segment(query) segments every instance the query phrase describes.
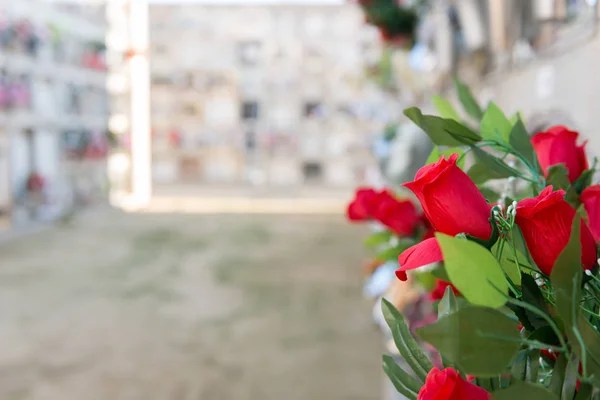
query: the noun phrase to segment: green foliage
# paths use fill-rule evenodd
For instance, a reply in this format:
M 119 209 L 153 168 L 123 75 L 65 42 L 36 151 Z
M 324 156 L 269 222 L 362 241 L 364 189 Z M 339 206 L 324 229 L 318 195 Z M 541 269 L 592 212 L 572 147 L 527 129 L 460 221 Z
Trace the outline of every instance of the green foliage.
M 461 155 L 464 154 L 464 149 L 457 147 L 453 147 L 442 150 L 441 151 L 439 147 L 435 146 L 429 156 L 425 164 L 426 165 L 436 162 L 443 156 L 448 157 L 453 154 L 457 154 Z M 464 158 L 457 161 L 457 165 L 462 168 L 464 165 Z
M 392 304 L 385 299 L 382 299 L 382 309 L 385 320 L 391 330 L 397 348 L 404 359 L 423 384 L 429 371 L 433 368 L 433 364 L 425 355 L 416 341 L 411 334 L 403 316 Z
M 458 365 L 464 373 L 484 377 L 494 377 L 507 372 L 511 361 L 520 347 L 518 330 L 516 328 L 516 323 L 501 312 L 490 308 L 470 306 L 462 308 L 439 319 L 433 324 L 417 329 L 418 336 L 435 346 L 446 358 Z
M 429 136 L 433 143 L 439 146 L 456 146 L 473 145 L 480 141 L 481 137 L 470 129 L 452 119 L 447 119 L 435 116 L 421 114 L 423 113 L 417 107 L 412 107 L 404 110 L 404 114 L 419 127 Z
M 474 242 L 464 239 L 445 235 L 440 233 L 435 233 L 442 251 L 446 271 L 451 281 L 468 301 L 476 305 L 498 308 L 503 306 L 507 300 L 508 284 L 498 260 L 484 247 Z
M 567 365 L 568 360 L 563 352 L 557 359 L 554 365 L 553 372 L 548 388 L 552 392 L 557 399 L 561 397 L 563 385 L 565 380 L 565 376 Z
M 511 251 L 510 246 L 506 246 L 506 249 L 503 251 L 498 260 L 502 269 L 509 279 L 515 284 L 520 285 L 521 283 L 521 276 L 520 267 L 516 264 L 521 263 L 527 263 L 526 257 L 517 250 Z M 499 246 L 503 243 L 499 241 L 492 247 L 491 251 L 493 254 L 497 254 Z
M 453 291 L 450 286 L 447 286 L 444 295 L 442 299 L 438 305 L 438 318 L 442 318 L 455 312 L 459 309 L 458 303 Z
M 537 157 L 534 150 L 532 145 L 530 136 L 528 132 L 521 119 L 519 118 L 514 124 L 510 134 L 510 138 L 509 141 L 510 145 L 514 151 L 523 157 L 532 166 L 537 166 Z
M 571 186 L 568 176 L 568 171 L 563 164 L 556 164 L 558 165 L 551 166 L 548 170 L 547 182 L 553 186 L 554 190 L 558 190 L 561 189 L 566 190 Z
M 512 124 L 496 104 L 491 101 L 481 121 L 481 136 L 485 139 L 490 139 L 503 141 L 508 143 L 510 139 L 510 135 L 512 130 Z
M 552 344 L 556 344 L 554 334 L 551 329 L 549 333 L 546 329 L 549 325 L 540 313 L 548 314 L 546 305 L 546 301 L 542 293 L 535 280 L 532 276 L 523 274 L 522 277 L 522 283 L 521 288 L 522 300 L 529 304 L 534 306 L 539 311 L 536 313 L 526 308 L 511 304 L 509 307 L 513 310 L 523 325 L 529 332 L 533 332 L 528 339 L 537 340 L 543 343 Z
M 500 200 L 500 194 L 493 190 L 487 187 L 479 186 L 480 191 L 484 196 L 489 203 L 495 203 L 499 198 Z
M 552 166 L 545 178 L 520 114 L 508 118 L 496 104 L 490 103 L 484 111 L 465 84 L 456 80 L 458 96 L 464 110 L 456 110 L 448 100 L 438 96 L 432 100 L 440 116 L 425 115 L 416 107 L 405 109 L 404 114 L 425 132 L 436 146 L 427 160 L 429 164 L 453 153 L 459 154 L 459 166 L 463 167 L 465 156 L 472 152 L 475 162 L 467 172 L 490 203 L 499 201 L 501 195 L 483 184 L 489 181 L 510 179 L 507 192 L 502 195 L 504 210 L 501 215 L 492 214 L 500 237 L 493 248 L 463 234 L 456 237 L 435 233 L 444 259 L 444 265 L 426 273 L 416 275 L 423 286 L 430 289 L 434 277 L 453 283 L 462 295 L 457 298 L 448 287 L 441 301 L 437 303 L 438 321 L 417 330 L 418 336 L 433 345 L 440 353 L 443 365 L 455 368 L 462 374 L 474 375 L 478 385 L 493 393 L 493 399 L 544 399 L 577 400 L 600 398 L 600 279 L 597 268 L 584 274 L 581 261 L 582 251 L 580 240 L 581 216 L 586 216 L 579 198 L 582 191 L 590 185 L 595 165 L 572 183 L 563 164 Z M 534 262 L 512 211 L 512 201 L 538 195 L 547 184 L 566 191 L 565 200 L 578 211 L 573 221 L 569 241 L 556 260 L 550 277 L 541 272 Z M 418 381 L 423 382 L 431 364 L 418 347 L 401 316 L 388 302 L 383 303 L 384 313 L 400 352 L 414 372 Z M 389 359 L 384 361 L 386 371 L 398 388 L 414 398 L 416 386 L 405 377 L 406 373 Z M 527 188 L 522 188 L 511 183 L 516 179 L 527 183 Z M 475 132 L 468 124 L 478 121 L 480 132 Z M 472 117 L 468 123 L 461 122 L 461 115 Z M 552 350 L 557 357 L 550 357 L 544 350 Z M 523 330 L 517 329 L 517 319 L 522 324 Z
M 501 160 L 478 148 L 473 148 L 472 150 L 476 156 L 477 162 L 469 169 L 468 174 L 475 183 L 480 184 L 492 179 L 500 179 L 517 176 L 521 175 L 519 171 L 509 166 Z
M 475 99 L 470 90 L 468 86 L 458 80 L 455 80 L 455 86 L 458 93 L 459 99 L 462 104 L 464 109 L 467 113 L 469 115 L 478 121 L 482 119 L 483 115 L 483 111 Z
M 583 270 L 581 264 L 581 254 L 580 231 L 581 219 L 577 214 L 573 221 L 570 239 L 567 245 L 556 260 L 552 270 L 551 279 L 554 292 L 557 312 L 562 321 L 569 341 L 575 353 L 581 361 L 586 371 L 600 378 L 600 335 L 588 322 L 578 306 L 582 296 L 582 284 Z
M 387 248 L 377 253 L 378 254 L 374 257 L 378 260 L 383 261 L 392 261 L 397 260 L 400 254 L 410 247 L 412 243 L 405 243 L 401 244 Z
M 450 102 L 444 98 L 440 96 L 435 95 L 432 97 L 432 101 L 438 112 L 442 118 L 451 119 L 460 122 L 460 117 L 458 113 L 454 108 Z
M 385 372 L 398 392 L 409 399 L 416 400 L 419 391 L 422 385 L 418 381 L 403 370 L 399 366 L 390 355 L 383 355 L 383 368 Z
M 401 6 L 396 2 L 392 0 L 372 0 L 363 7 L 368 22 L 376 26 L 386 33 L 388 36 L 393 37 L 399 35 L 404 35 L 413 36 L 419 20 L 418 15 L 415 10 L 409 7 Z
M 542 386 L 526 382 L 516 381 L 508 388 L 494 392 L 494 400 L 515 400 L 519 399 L 536 400 L 559 400 L 559 397 L 556 396 L 551 392 Z
M 386 231 L 375 232 L 366 238 L 363 244 L 368 247 L 375 247 L 383 245 L 388 243 L 393 236 L 391 232 L 386 230 Z

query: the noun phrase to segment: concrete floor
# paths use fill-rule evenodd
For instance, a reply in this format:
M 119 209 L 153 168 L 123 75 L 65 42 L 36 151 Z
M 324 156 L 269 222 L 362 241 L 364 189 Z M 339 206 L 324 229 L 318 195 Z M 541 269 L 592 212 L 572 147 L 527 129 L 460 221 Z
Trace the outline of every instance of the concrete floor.
M 108 209 L 82 215 L 64 225 L 0 244 L 0 400 L 180 400 L 380 399 L 382 386 L 379 334 L 370 321 L 371 304 L 361 298 L 360 264 L 364 256 L 360 244 L 365 232 L 346 223 L 342 215 L 205 215 L 184 213 L 128 214 Z

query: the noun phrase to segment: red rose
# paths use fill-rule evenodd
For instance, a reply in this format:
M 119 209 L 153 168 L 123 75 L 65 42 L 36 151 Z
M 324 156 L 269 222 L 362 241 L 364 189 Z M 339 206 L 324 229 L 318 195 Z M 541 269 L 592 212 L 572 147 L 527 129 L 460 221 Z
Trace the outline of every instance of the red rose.
M 574 182 L 581 174 L 581 173 L 589 168 L 584 148 L 586 143 L 584 143 L 580 146 L 577 146 L 578 132 L 568 130 L 565 126 L 554 126 L 547 131 L 535 134 L 531 140 L 533 146 L 538 158 L 540 165 L 546 175 L 550 166 L 562 164 L 567 168 L 569 181 Z
M 561 190 L 553 192 L 551 185 L 543 190 L 541 194 L 535 198 L 524 199 L 517 204 L 516 222 L 522 232 L 529 251 L 533 259 L 540 269 L 545 275 L 550 275 L 556 259 L 568 243 L 571 232 L 573 220 L 577 212 L 564 199 L 565 192 Z M 588 227 L 583 222 L 581 226 L 582 264 L 585 269 L 592 269 L 596 262 L 596 247 L 594 239 Z
M 422 167 L 417 173 L 414 181 L 403 184 L 410 189 L 418 198 L 429 221 L 435 230 L 453 236 L 463 232 L 487 241 L 493 232 L 489 221 L 491 207 L 473 181 L 455 164 L 459 154 L 453 154 L 446 160 L 443 156 L 435 163 Z
M 437 280 L 434 289 L 430 292 L 429 297 L 431 301 L 438 301 L 442 299 L 445 293 L 447 287 L 450 287 L 455 295 L 459 295 L 460 293 L 456 287 L 450 283 L 442 280 Z
M 473 181 L 456 164 L 458 154 L 453 154 L 446 160 L 443 156 L 435 163 L 425 166 L 418 171 L 414 181 L 403 185 L 414 192 L 421 204 L 425 215 L 435 231 L 454 236 L 460 233 L 465 233 L 486 241 L 490 239 L 492 232 L 492 227 L 489 220 L 491 207 Z M 435 238 L 430 238 L 408 249 L 400 255 L 399 260 L 402 270 L 408 270 L 442 260 L 442 254 Z
M 588 217 L 589 226 L 593 236 L 596 242 L 600 243 L 600 185 L 595 185 L 587 188 L 582 192 L 581 196 L 581 200 L 587 213 Z
M 372 218 L 373 213 L 377 206 L 378 193 L 373 188 L 360 188 L 356 190 L 354 200 L 348 205 L 347 212 L 347 218 L 351 221 L 364 221 Z
M 418 394 L 417 400 L 487 400 L 491 398 L 490 394 L 483 389 L 465 380 L 452 368 L 447 368 L 443 370 L 434 367 L 428 374 L 424 385 L 421 389 Z
M 421 219 L 415 206 L 410 200 L 398 200 L 391 196 L 382 193 L 378 197 L 378 205 L 373 215 L 374 218 L 400 236 L 408 236 L 412 235 Z

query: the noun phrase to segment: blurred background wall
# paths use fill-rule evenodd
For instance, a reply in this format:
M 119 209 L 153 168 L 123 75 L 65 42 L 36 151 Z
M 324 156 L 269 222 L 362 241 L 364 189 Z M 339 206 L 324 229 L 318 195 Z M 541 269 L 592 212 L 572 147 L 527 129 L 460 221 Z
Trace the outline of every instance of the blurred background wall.
M 600 139 L 594 134 L 598 121 L 600 80 L 595 72 L 600 56 L 597 30 L 598 4 L 597 0 L 413 0 L 419 11 L 419 24 L 413 48 L 403 50 L 381 40 L 378 30 L 366 24 L 359 8 L 354 2 L 253 2 L 147 2 L 140 0 L 85 1 L 1 0 L 0 5 L 0 175 L 0 214 L 3 226 L 19 226 L 56 217 L 77 206 L 124 197 L 147 175 L 146 186 L 199 185 L 324 186 L 348 188 L 368 180 L 376 162 L 372 152 L 397 152 L 393 171 L 383 171 L 399 178 L 413 173 L 409 166 L 422 164 L 422 154 L 427 153 L 426 137 L 413 130 L 401 116 L 402 109 L 413 104 L 432 111 L 430 96 L 440 92 L 453 100 L 452 79 L 457 76 L 470 85 L 483 104 L 492 99 L 509 112 L 522 110 L 526 118 L 561 111 L 590 140 L 592 152 L 600 150 Z M 134 82 L 143 82 L 150 91 L 132 109 Z M 148 154 L 131 152 L 136 138 L 150 147 Z M 132 67 L 136 58 L 149 64 L 149 72 L 140 72 Z M 137 107 L 148 120 L 136 126 L 133 110 Z M 138 35 L 147 36 L 148 45 L 134 45 Z M 397 134 L 389 135 L 391 123 Z

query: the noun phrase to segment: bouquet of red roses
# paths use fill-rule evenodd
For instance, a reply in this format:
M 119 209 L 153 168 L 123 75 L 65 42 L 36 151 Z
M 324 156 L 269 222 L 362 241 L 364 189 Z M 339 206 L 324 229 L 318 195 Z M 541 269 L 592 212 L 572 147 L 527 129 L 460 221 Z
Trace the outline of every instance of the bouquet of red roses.
M 437 306 L 438 319 L 433 323 L 416 329 L 416 336 L 436 348 L 443 362 L 434 364 L 422 351 L 401 313 L 390 302 L 382 301 L 383 312 L 399 351 L 411 371 L 404 370 L 389 356 L 384 356 L 384 369 L 399 392 L 409 399 L 551 399 L 572 400 L 600 398 L 600 278 L 598 274 L 598 244 L 600 240 L 600 185 L 592 185 L 596 162 L 591 166 L 577 133 L 561 125 L 530 135 L 519 115 L 509 118 L 492 102 L 484 111 L 477 103 L 466 86 L 457 83 L 458 93 L 466 115 L 462 116 L 445 100 L 438 97 L 434 101 L 441 116 L 425 115 L 416 107 L 405 110 L 405 115 L 426 132 L 436 146 L 429 162 L 416 175 L 414 181 L 403 184 L 419 199 L 421 214 L 413 204 L 395 199 L 392 193 L 359 191 L 348 211 L 350 219 L 373 218 L 389 228 L 389 233 L 371 237 L 372 243 L 391 233 L 401 238 L 408 235 L 415 244 L 405 248 L 409 241 L 395 240 L 394 252 L 399 254 L 397 275 L 401 280 L 424 269 L 439 281 L 438 296 L 445 291 Z M 509 182 L 502 194 L 497 192 L 497 182 Z

